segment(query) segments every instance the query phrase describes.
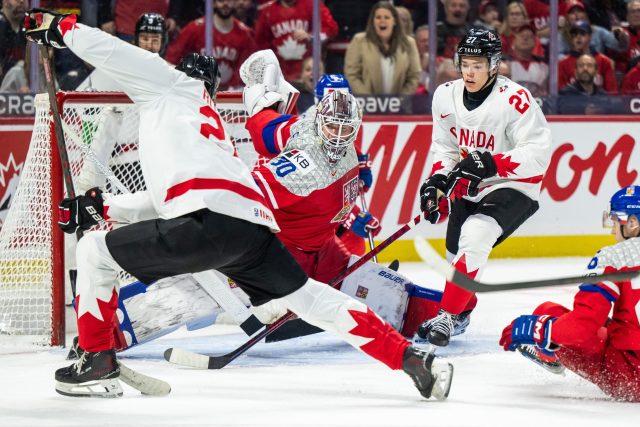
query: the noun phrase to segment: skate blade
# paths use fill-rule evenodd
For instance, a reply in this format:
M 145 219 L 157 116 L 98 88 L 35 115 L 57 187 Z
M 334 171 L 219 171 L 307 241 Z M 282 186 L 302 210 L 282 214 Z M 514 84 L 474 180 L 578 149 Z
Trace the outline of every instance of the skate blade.
M 89 381 L 83 383 L 73 384 L 65 383 L 57 381 L 55 388 L 56 392 L 62 395 L 73 397 L 88 397 L 111 398 L 121 397 L 124 394 L 122 388 L 117 378 Z
M 434 353 L 436 348 L 436 347 L 431 344 L 426 338 L 422 338 L 416 333 L 413 338 L 412 341 L 412 345 L 417 348 L 428 353 Z
M 545 362 L 531 354 L 527 350 L 519 345 L 518 350 L 522 356 L 540 366 L 544 369 L 551 373 L 564 376 L 565 374 L 565 368 L 562 364 L 558 362 L 554 363 Z
M 432 397 L 433 397 L 440 401 L 446 400 L 450 391 L 454 369 L 452 364 L 447 362 L 442 363 L 434 363 L 431 370 L 433 375 L 435 376 L 435 382 L 432 391 Z

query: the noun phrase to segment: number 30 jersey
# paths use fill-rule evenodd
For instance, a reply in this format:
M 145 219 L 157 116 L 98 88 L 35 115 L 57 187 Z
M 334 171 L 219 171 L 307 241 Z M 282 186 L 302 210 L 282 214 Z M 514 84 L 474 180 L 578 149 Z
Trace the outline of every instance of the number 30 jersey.
M 358 161 L 355 149 L 352 144 L 347 150 L 343 158 L 333 167 L 329 165 L 327 157 L 322 147 L 321 139 L 317 134 L 315 121 L 296 116 L 281 115 L 272 110 L 263 110 L 249 119 L 246 126 L 251 135 L 256 151 L 270 160 L 255 167 L 252 173 L 256 182 L 265 196 L 281 229 L 278 236 L 285 245 L 307 251 L 318 251 L 327 239 L 334 238 L 336 228 L 349 212 L 358 195 Z
M 440 85 L 435 92 L 432 104 L 433 126 L 431 151 L 433 156 L 433 165 L 431 175 L 438 173 L 447 175 L 468 153 L 475 151 L 489 152 L 493 155 L 497 168 L 497 175 L 482 181 L 481 189 L 476 197 L 463 197 L 475 203 L 491 192 L 503 188 L 510 188 L 522 192 L 533 200 L 538 200 L 542 180 L 551 158 L 551 132 L 542 111 L 528 90 L 503 76 L 499 76 L 490 94 L 478 108 L 468 111 L 463 102 L 464 81 L 460 79 Z

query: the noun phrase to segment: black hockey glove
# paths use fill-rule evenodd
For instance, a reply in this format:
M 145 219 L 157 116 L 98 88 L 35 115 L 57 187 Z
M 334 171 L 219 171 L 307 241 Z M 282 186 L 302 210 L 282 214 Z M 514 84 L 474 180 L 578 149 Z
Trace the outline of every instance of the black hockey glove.
M 482 180 L 496 175 L 497 169 L 493 156 L 488 152 L 484 152 L 474 151 L 456 165 L 456 167 L 448 174 L 447 181 L 446 193 L 448 197 L 453 193 L 456 200 L 465 196 L 475 197 L 478 193 L 478 185 Z
M 103 212 L 104 208 L 103 203 L 102 192 L 98 187 L 88 190 L 84 195 L 73 198 L 65 198 L 59 204 L 59 213 L 58 226 L 66 233 L 71 234 L 75 233 L 77 229 L 88 230 L 93 226 L 98 224 L 104 222 Z
M 76 15 L 60 14 L 44 9 L 35 8 L 30 10 L 25 14 L 24 23 L 24 30 L 27 39 L 32 42 L 61 49 L 66 47 L 63 40 L 63 32 L 60 25 L 61 20 L 65 20 L 63 28 L 71 28 L 76 22 Z
M 420 189 L 420 208 L 425 214 L 425 219 L 434 224 L 442 222 L 447 218 L 449 211 L 449 199 L 445 196 L 447 179 L 446 175 L 440 174 L 434 174 L 423 183 Z

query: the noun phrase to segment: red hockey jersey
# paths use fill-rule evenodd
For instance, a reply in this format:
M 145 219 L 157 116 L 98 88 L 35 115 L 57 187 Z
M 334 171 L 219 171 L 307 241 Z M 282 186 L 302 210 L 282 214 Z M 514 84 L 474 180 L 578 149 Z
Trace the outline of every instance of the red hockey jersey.
M 291 6 L 283 6 L 280 1 L 274 1 L 266 5 L 259 15 L 256 25 L 255 37 L 261 49 L 272 49 L 278 57 L 286 81 L 294 81 L 300 78 L 302 60 L 311 55 L 311 46 L 310 41 L 296 41 L 293 36 L 295 30 L 302 30 L 309 34 L 313 32 L 312 28 L 313 0 L 298 0 Z M 328 8 L 321 2 L 320 6 L 321 20 L 321 31 L 320 35 L 322 40 L 333 37 L 338 33 L 338 27 Z
M 251 172 L 266 198 L 282 231 L 278 235 L 281 241 L 288 247 L 294 247 L 306 251 L 318 251 L 326 241 L 334 238 L 336 228 L 342 220 L 350 211 L 358 196 L 358 162 L 355 149 L 351 146 L 338 164 L 333 167 L 330 166 L 316 130 L 315 121 L 301 118 L 297 116 L 281 115 L 272 110 L 264 110 L 249 119 L 246 125 L 252 137 L 256 152 L 271 159 L 266 163 L 258 166 Z
M 255 42 L 250 29 L 237 19 L 233 18 L 233 28 L 225 34 L 213 27 L 213 49 L 212 56 L 217 60 L 221 76 L 220 90 L 225 90 L 231 87 L 238 87 L 242 86 L 238 71 L 241 65 L 248 56 L 256 50 Z M 174 64 L 178 63 L 182 57 L 190 53 L 205 54 L 205 31 L 204 18 L 199 18 L 187 24 L 176 39 L 168 47 L 166 57 L 167 61 Z

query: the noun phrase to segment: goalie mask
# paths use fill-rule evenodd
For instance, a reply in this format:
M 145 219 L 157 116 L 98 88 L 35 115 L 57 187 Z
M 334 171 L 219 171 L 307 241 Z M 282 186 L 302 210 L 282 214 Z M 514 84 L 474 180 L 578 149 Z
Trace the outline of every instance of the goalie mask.
M 177 70 L 182 71 L 189 76 L 196 79 L 204 81 L 206 89 L 213 100 L 214 100 L 220 83 L 221 77 L 218 65 L 214 57 L 204 55 L 200 55 L 196 53 L 192 53 L 185 56 L 176 67 Z
M 322 97 L 317 106 L 316 113 L 316 121 L 317 131 L 322 140 L 324 149 L 328 158 L 330 164 L 334 165 L 342 158 L 348 146 L 353 143 L 356 137 L 362 121 L 362 112 L 354 96 L 343 90 L 338 90 L 329 93 Z

